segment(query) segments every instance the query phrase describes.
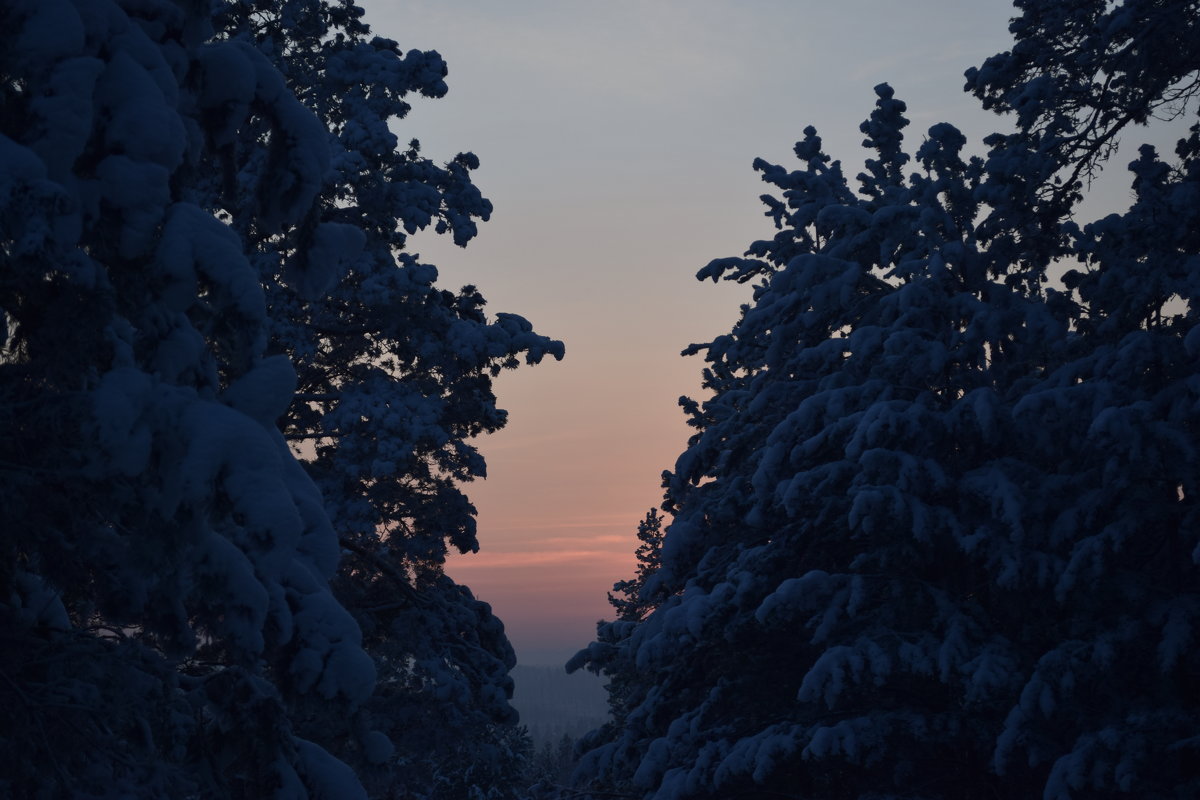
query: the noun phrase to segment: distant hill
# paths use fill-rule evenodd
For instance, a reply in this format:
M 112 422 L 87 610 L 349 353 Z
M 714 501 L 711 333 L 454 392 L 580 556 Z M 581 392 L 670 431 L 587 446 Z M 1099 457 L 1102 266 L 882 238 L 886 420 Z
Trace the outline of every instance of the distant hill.
M 513 705 L 520 713 L 521 723 L 527 726 L 535 747 L 539 748 L 546 744 L 556 744 L 564 734 L 574 739 L 604 723 L 608 719 L 607 696 L 602 678 L 583 671 L 568 675 L 562 667 L 517 665 L 511 672 L 515 685 Z

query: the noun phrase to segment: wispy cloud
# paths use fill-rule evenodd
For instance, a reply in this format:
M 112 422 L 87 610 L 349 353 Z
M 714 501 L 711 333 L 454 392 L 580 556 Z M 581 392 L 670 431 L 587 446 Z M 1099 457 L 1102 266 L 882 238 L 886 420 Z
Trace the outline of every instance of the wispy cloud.
M 614 564 L 619 569 L 633 560 L 631 555 L 615 553 L 599 549 L 566 549 L 519 552 L 514 551 L 458 557 L 451 560 L 447 568 L 451 573 L 471 572 L 485 572 L 514 569 L 527 570 L 556 565 L 576 564 L 605 569 Z
M 536 531 L 578 529 L 633 528 L 626 517 L 622 517 L 618 520 L 590 521 L 550 521 L 520 520 L 499 524 L 492 524 L 486 520 L 481 523 L 481 528 L 497 531 L 517 531 L 521 530 Z M 547 541 L 543 537 L 538 541 Z
M 590 535 L 586 537 L 587 542 L 593 544 L 606 544 L 629 545 L 631 549 L 635 546 L 636 539 L 631 535 L 609 534 L 607 535 Z M 540 537 L 537 543 L 550 547 L 562 545 L 573 546 L 578 546 L 582 537 Z

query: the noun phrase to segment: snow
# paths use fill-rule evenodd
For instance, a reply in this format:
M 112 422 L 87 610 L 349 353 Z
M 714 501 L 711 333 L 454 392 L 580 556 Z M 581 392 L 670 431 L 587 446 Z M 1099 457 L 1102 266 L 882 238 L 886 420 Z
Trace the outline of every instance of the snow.
M 200 88 L 196 98 L 202 108 L 215 109 L 225 108 L 230 120 L 239 121 L 249 112 L 249 107 L 255 97 L 260 78 L 255 69 L 257 58 L 252 50 L 237 42 L 220 41 L 207 43 L 196 51 L 196 58 Z M 222 126 L 215 141 L 218 146 L 224 146 L 232 142 L 236 129 Z
M 98 111 L 107 117 L 104 129 L 104 145 L 112 151 L 120 153 L 133 162 L 159 165 L 168 173 L 181 165 L 186 142 L 182 121 L 174 107 L 177 88 L 173 80 L 166 81 L 161 76 L 170 71 L 156 51 L 153 66 L 147 68 L 128 51 L 118 50 L 106 65 L 96 81 L 93 99 Z M 76 77 L 91 78 L 90 72 L 85 71 Z M 86 86 L 75 89 L 80 93 Z
M 298 770 L 304 778 L 309 800 L 366 800 L 367 795 L 354 773 L 347 765 L 335 758 L 322 748 L 312 742 L 297 737 Z
M 229 386 L 222 395 L 222 401 L 232 408 L 249 417 L 269 431 L 291 403 L 296 389 L 297 377 L 289 356 L 280 354 L 265 358 Z
M 30 145 L 48 167 L 52 179 L 64 186 L 73 186 L 75 179 L 71 171 L 82 153 L 92 132 L 95 84 L 105 65 L 100 59 L 84 56 L 64 59 L 56 64 L 47 82 L 47 91 L 31 100 L 31 110 L 40 120 L 39 136 Z
M 255 657 L 262 653 L 266 644 L 263 629 L 268 616 L 269 595 L 255 573 L 255 565 L 247 555 L 231 541 L 218 533 L 208 531 L 195 546 L 194 580 L 200 584 L 212 583 L 219 587 L 218 603 L 222 613 L 214 626 L 216 633 L 229 643 L 240 658 Z
M 314 300 L 327 294 L 347 273 L 363 251 L 366 239 L 361 229 L 351 225 L 326 222 L 318 225 L 314 231 L 312 243 L 306 253 L 302 266 L 295 277 L 297 292 L 305 299 Z
M 265 298 L 257 275 L 248 262 L 236 233 L 227 226 L 199 207 L 190 203 L 178 202 L 171 204 L 158 243 L 154 262 L 171 283 L 164 290 L 163 302 L 174 310 L 185 310 L 194 303 L 199 279 L 204 279 L 208 294 L 204 299 L 219 311 L 230 310 L 244 317 L 245 323 L 253 326 L 266 324 Z M 265 342 L 252 338 L 251 347 L 261 348 Z
M 42 576 L 18 569 L 13 577 L 12 584 L 15 596 L 5 599 L 13 608 L 17 609 L 20 624 L 48 628 L 59 631 L 70 631 L 71 623 L 59 593 L 50 586 Z
M 313 687 L 325 699 L 345 698 L 353 705 L 361 704 L 372 694 L 376 678 L 375 663 L 361 648 L 361 634 L 351 616 L 300 562 L 295 562 L 285 576 L 289 605 L 293 610 L 293 622 L 298 639 L 308 646 L 289 667 L 289 672 L 304 692 Z
M 13 0 L 11 11 L 22 18 L 18 34 L 12 42 L 11 56 L 16 62 L 39 66 L 56 62 L 69 57 L 82 49 L 86 29 L 74 4 L 68 0 Z
M 170 198 L 169 171 L 160 164 L 136 161 L 124 155 L 108 155 L 96 167 L 100 199 L 121 212 L 119 235 L 119 254 L 122 258 L 133 259 L 142 255 L 152 246 L 163 218 L 163 210 Z
M 370 731 L 364 737 L 362 744 L 364 755 L 368 762 L 372 764 L 383 764 L 392 758 L 395 753 L 395 747 L 387 736 L 379 731 Z
M 149 464 L 153 432 L 144 417 L 146 397 L 151 390 L 151 380 L 143 373 L 130 367 L 109 371 L 92 394 L 97 443 L 103 451 L 107 467 L 121 474 L 132 476 L 142 473 Z

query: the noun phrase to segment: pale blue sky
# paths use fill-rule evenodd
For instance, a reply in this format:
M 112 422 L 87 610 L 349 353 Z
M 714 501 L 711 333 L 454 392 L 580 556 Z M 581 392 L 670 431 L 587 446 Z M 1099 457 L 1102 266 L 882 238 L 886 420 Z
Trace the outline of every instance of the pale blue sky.
M 677 356 L 682 347 L 729 331 L 746 288 L 697 282 L 693 274 L 712 258 L 740 254 L 751 241 L 772 234 L 757 197 L 765 188 L 750 166 L 755 157 L 793 166 L 792 146 L 808 123 L 817 126 L 830 152 L 854 175 L 863 158 L 857 126 L 873 108 L 873 85 L 886 80 L 909 105 L 911 143 L 934 122 L 953 121 L 973 142 L 1006 124 L 962 92 L 964 69 L 1007 47 L 1010 6 L 999 0 L 684 1 L 466 0 L 360 0 L 376 33 L 398 40 L 402 48 L 437 49 L 449 63 L 449 96 L 416 104 L 400 135 L 421 140 L 426 153 L 439 161 L 469 149 L 483 161 L 475 180 L 497 209 L 466 251 L 421 235 L 414 248 L 441 269 L 443 286 L 477 283 L 494 311 L 522 313 L 543 333 L 566 341 L 566 361 L 517 371 L 498 381 L 500 404 L 511 412 L 510 428 L 482 442 L 492 477 L 469 491 L 480 510 L 481 555 L 453 560 L 448 571 L 494 605 L 524 663 L 559 663 L 592 638 L 595 620 L 608 613 L 604 592 L 631 572 L 637 519 L 660 501 L 659 475 L 683 449 L 688 435 L 675 399 L 697 392 L 700 361 Z M 1122 175 L 1114 185 L 1120 197 L 1129 182 Z

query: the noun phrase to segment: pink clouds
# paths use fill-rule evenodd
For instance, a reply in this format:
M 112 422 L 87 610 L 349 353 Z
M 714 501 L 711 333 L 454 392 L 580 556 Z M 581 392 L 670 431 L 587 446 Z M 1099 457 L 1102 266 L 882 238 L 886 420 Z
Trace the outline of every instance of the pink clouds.
M 455 579 L 471 587 L 476 596 L 491 604 L 503 622 L 522 663 L 562 663 L 576 650 L 585 646 L 593 638 L 595 621 L 612 615 L 605 596 L 614 582 L 633 574 L 633 532 L 641 512 L 634 512 L 627 522 L 589 520 L 537 521 L 527 525 L 500 518 L 491 526 L 485 499 L 481 513 L 481 553 L 451 558 L 446 571 Z

